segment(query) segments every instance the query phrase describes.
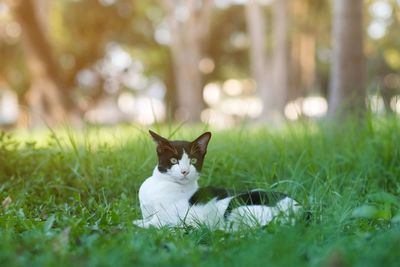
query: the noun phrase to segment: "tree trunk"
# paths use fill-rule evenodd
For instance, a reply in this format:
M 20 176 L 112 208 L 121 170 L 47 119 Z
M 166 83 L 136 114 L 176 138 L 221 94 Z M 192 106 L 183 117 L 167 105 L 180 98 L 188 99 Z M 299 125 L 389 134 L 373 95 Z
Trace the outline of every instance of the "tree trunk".
M 263 111 L 261 116 L 263 120 L 267 120 L 274 110 L 273 88 L 271 85 L 271 78 L 272 76 L 268 70 L 268 65 L 269 67 L 265 45 L 265 38 L 266 34 L 265 25 L 266 22 L 261 8 L 256 0 L 248 0 L 245 9 L 246 21 L 250 39 L 250 47 L 249 51 L 250 61 L 250 66 L 251 74 L 257 85 L 257 89 L 263 103 Z
M 176 89 L 176 103 L 177 109 L 174 116 L 179 120 L 183 120 L 189 122 L 199 121 L 201 112 L 204 108 L 202 75 L 199 70 L 198 65 L 202 57 L 209 30 L 210 22 L 210 16 L 212 5 L 212 0 L 206 0 L 198 1 L 194 0 L 182 1 L 164 0 L 163 2 L 167 12 L 168 20 L 172 39 L 170 46 L 174 69 L 174 73 Z
M 30 111 L 31 119 L 31 126 L 37 126 L 45 124 L 54 125 L 65 120 L 69 111 L 74 105 L 68 93 L 64 90 L 59 78 L 58 67 L 53 55 L 50 43 L 48 39 L 48 4 L 47 0 L 21 0 L 16 2 L 11 1 L 11 6 L 16 19 L 22 27 L 23 33 L 23 44 L 25 48 L 28 64 L 31 74 L 31 85 L 25 96 L 25 99 Z
M 289 0 L 275 0 L 273 4 L 273 28 L 274 50 L 273 54 L 274 94 L 275 112 L 280 115 L 283 113 L 287 100 L 289 84 L 289 34 L 288 30 L 289 24 Z
M 202 79 L 201 74 L 198 69 L 198 64 L 201 58 L 200 54 L 201 54 L 199 45 L 195 39 L 190 40 L 188 27 L 185 25 L 176 25 L 177 29 L 172 30 L 172 38 L 171 51 L 174 64 L 174 72 L 176 88 L 176 105 L 177 109 L 175 115 L 178 120 L 184 120 L 189 122 L 193 122 L 200 119 L 200 114 L 204 106 L 202 92 Z M 181 32 L 181 36 L 178 32 Z
M 265 27 L 265 20 L 260 6 L 256 0 L 248 0 L 246 7 L 246 17 L 248 30 L 250 37 L 250 62 L 252 75 L 256 81 L 263 103 L 263 111 L 261 120 L 272 122 L 279 122 L 283 117 L 283 113 L 287 98 L 289 86 L 288 63 L 289 52 L 288 37 L 288 0 L 275 0 L 273 7 L 273 36 L 274 42 L 272 64 L 269 63 L 267 53 L 265 49 L 265 38 L 266 34 Z M 273 68 L 271 71 L 271 65 Z
M 335 117 L 337 116 L 341 117 L 353 114 L 360 115 L 365 109 L 365 100 L 366 94 L 364 78 L 365 63 L 364 58 L 363 47 L 362 14 L 363 0 L 333 0 L 333 30 L 332 43 L 333 47 L 331 75 L 331 83 L 329 95 L 329 117 Z
M 293 35 L 293 43 L 297 44 L 291 47 L 291 56 L 290 63 L 291 61 L 290 72 L 290 88 L 288 96 L 288 100 L 293 100 L 297 98 L 305 95 L 313 89 L 315 85 L 315 77 L 316 65 L 315 61 L 316 39 L 315 34 L 310 32 L 298 32 Z

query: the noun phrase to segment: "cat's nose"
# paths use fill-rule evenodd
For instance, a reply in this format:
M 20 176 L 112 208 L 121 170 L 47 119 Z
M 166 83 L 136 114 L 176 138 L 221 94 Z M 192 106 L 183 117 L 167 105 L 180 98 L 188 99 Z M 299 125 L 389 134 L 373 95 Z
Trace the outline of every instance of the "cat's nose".
M 181 173 L 185 176 L 189 174 L 189 170 L 181 170 Z

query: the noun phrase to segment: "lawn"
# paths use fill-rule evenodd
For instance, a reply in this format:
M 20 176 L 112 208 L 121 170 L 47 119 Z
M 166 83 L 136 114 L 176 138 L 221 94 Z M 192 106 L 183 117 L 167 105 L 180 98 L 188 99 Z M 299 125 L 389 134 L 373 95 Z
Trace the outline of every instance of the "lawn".
M 213 132 L 200 184 L 243 188 L 265 188 L 289 193 L 314 214 L 310 222 L 300 221 L 294 225 L 274 223 L 263 229 L 243 230 L 233 234 L 205 229 L 140 229 L 130 223 L 140 216 L 137 194 L 139 186 L 151 173 L 156 163 L 154 144 L 144 127 L 123 126 L 116 128 L 91 128 L 79 131 L 66 129 L 31 133 L 1 133 L 0 141 L 0 266 L 245 266 L 399 266 L 400 235 L 400 122 L 395 118 L 374 118 L 365 123 L 348 123 L 338 126 L 310 123 L 302 123 L 271 129 L 245 125 L 238 129 Z M 193 139 L 203 132 L 206 127 L 184 127 L 153 127 L 152 129 L 166 136 L 172 135 L 174 139 Z

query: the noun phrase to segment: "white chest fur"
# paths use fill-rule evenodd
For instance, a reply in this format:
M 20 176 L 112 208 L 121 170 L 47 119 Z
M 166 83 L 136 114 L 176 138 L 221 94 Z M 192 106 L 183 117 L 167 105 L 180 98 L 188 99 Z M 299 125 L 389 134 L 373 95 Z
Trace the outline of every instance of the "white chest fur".
M 175 225 L 179 224 L 179 220 L 182 220 L 189 208 L 189 203 L 188 201 L 193 194 L 198 188 L 197 180 L 182 184 L 170 180 L 168 175 L 160 173 L 156 168 L 151 177 L 147 178 L 140 188 L 139 193 L 140 206 L 142 211 L 143 219 L 139 224 L 143 224 L 141 226 L 147 227 L 151 225 L 155 226 L 170 225 Z M 138 221 L 135 222 L 137 225 Z
M 189 199 L 192 194 L 198 189 L 197 180 L 187 184 L 181 184 L 171 181 L 164 176 L 168 176 L 162 174 L 155 170 L 152 177 L 147 178 L 141 186 L 139 192 L 139 198 L 141 203 L 152 204 L 169 204 L 173 203 L 182 199 Z

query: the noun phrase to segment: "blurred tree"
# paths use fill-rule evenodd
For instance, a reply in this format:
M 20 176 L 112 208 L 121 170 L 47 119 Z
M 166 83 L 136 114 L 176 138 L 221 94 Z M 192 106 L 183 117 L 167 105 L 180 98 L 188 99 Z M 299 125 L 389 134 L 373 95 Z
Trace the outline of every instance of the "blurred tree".
M 289 69 L 290 71 L 289 62 L 289 21 L 290 17 L 289 10 L 289 4 L 290 0 L 275 0 L 273 3 L 273 39 L 274 43 L 273 52 L 273 80 L 274 92 L 273 96 L 274 106 L 273 111 L 282 116 L 287 100 L 289 85 Z
M 171 35 L 171 42 L 170 46 L 174 70 L 176 90 L 176 105 L 178 109 L 176 113 L 177 118 L 192 122 L 196 121 L 200 119 L 200 114 L 204 107 L 202 89 L 203 85 L 202 78 L 198 65 L 204 55 L 204 51 L 207 41 L 210 27 L 212 7 L 213 2 L 209 0 L 196 1 L 196 0 L 181 1 L 167 0 L 161 0 L 165 9 Z
M 394 111 L 391 105 L 391 101 L 400 94 L 400 23 L 400 2 L 395 0 L 383 1 L 378 1 L 368 0 L 365 9 L 367 16 L 367 24 L 372 25 L 385 25 L 383 35 L 378 38 L 371 35 L 366 44 L 366 55 L 368 59 L 367 63 L 367 84 L 371 84 L 374 86 L 369 86 L 369 92 L 374 93 L 380 93 L 383 99 L 386 111 L 390 113 Z M 376 4 L 380 5 L 380 12 L 374 11 Z
M 326 96 L 327 88 L 327 79 L 329 75 L 328 67 L 329 63 L 322 55 L 326 54 L 330 46 L 330 3 L 329 1 L 311 0 L 291 0 L 291 28 L 290 33 L 291 37 L 290 74 L 290 86 L 288 99 L 292 100 L 311 93 L 318 93 Z
M 289 0 L 284 0 L 274 1 L 272 11 L 273 16 L 272 21 L 272 38 L 273 42 L 272 53 L 272 59 L 269 59 L 266 50 L 266 39 L 267 33 L 265 29 L 266 21 L 260 4 L 255 0 L 248 0 L 246 6 L 246 14 L 248 29 L 250 37 L 250 60 L 252 75 L 256 81 L 259 92 L 263 101 L 263 107 L 262 120 L 272 121 L 279 120 L 283 117 L 284 106 L 286 105 L 289 86 Z
M 76 108 L 70 96 L 70 92 L 65 89 L 60 80 L 58 66 L 52 53 L 52 47 L 49 38 L 49 23 L 48 0 L 39 0 L 35 1 L 31 0 L 18 1 L 8 1 L 12 9 L 16 19 L 22 27 L 23 38 L 22 39 L 31 76 L 31 85 L 25 96 L 25 100 L 30 110 L 31 124 L 35 126 L 45 123 L 53 125 L 67 119 L 70 112 Z
M 333 46 L 331 76 L 331 85 L 329 95 L 329 116 L 333 117 L 336 116 L 342 117 L 352 114 L 361 114 L 365 109 L 365 102 L 366 92 L 364 80 L 364 70 L 365 68 L 363 48 L 363 29 L 362 24 L 363 0 L 333 0 L 333 29 L 332 42 Z
M 341 93 L 333 93 L 333 78 L 331 90 L 331 101 L 343 100 L 352 112 L 355 106 L 350 91 L 343 81 L 357 81 L 357 66 L 347 71 L 347 65 L 357 53 L 349 52 L 331 55 L 331 2 L 316 0 L 282 0 L 268 1 L 252 0 L 246 1 L 245 12 L 241 1 L 173 0 L 90 0 L 80 1 L 60 0 L 56 1 L 6 0 L 14 16 L 10 16 L 10 9 L 0 7 L 0 74 L 18 94 L 23 106 L 28 106 L 39 123 L 43 117 L 50 123 L 67 116 L 79 106 L 80 116 L 107 100 L 114 104 L 122 92 L 135 96 L 151 96 L 149 88 L 152 81 L 163 81 L 167 87 L 166 100 L 171 110 L 192 121 L 197 120 L 204 106 L 202 92 L 203 83 L 214 82 L 220 84 L 227 79 L 247 79 L 251 75 L 256 82 L 265 107 L 263 118 L 267 119 L 270 114 L 282 114 L 282 108 L 286 102 L 313 93 L 327 93 L 331 60 L 343 63 L 334 65 L 341 78 Z M 366 20 L 369 36 L 365 48 L 368 58 L 368 84 L 373 84 L 371 92 L 376 93 L 380 89 L 388 110 L 390 103 L 399 92 L 399 28 L 400 12 L 398 0 L 364 0 L 363 11 L 370 16 Z M 145 84 L 139 85 L 127 82 L 127 74 L 134 73 L 130 67 L 120 70 L 116 77 L 118 84 L 112 91 L 106 89 L 110 77 L 100 66 L 111 59 L 112 47 L 117 47 L 130 58 L 133 64 L 140 65 L 140 74 Z M 336 31 L 347 44 L 340 47 L 341 51 L 349 51 L 356 36 L 342 37 L 357 25 L 350 22 L 334 20 L 346 31 Z M 199 61 L 206 57 L 213 67 L 210 72 L 199 72 Z M 383 36 L 375 37 L 369 33 L 375 24 L 383 25 Z M 93 78 L 90 87 L 81 81 L 87 72 Z M 225 100 L 225 90 L 222 86 L 221 103 Z M 355 4 L 347 1 L 346 6 L 349 10 Z M 253 94 L 254 86 L 246 92 Z M 337 43 L 341 40 L 335 37 L 333 42 Z M 390 13 L 385 5 L 393 8 Z M 21 28 L 24 38 L 20 37 Z M 351 14 L 351 20 L 357 19 Z M 351 23 L 351 27 L 342 25 Z M 163 94 L 159 89 L 158 96 Z M 359 104 L 364 105 L 362 99 Z
M 47 2 L 48 8 L 48 13 L 40 16 L 38 20 L 44 20 L 47 26 L 43 34 L 51 47 L 50 52 L 54 67 L 50 70 L 56 70 L 59 84 L 68 90 L 62 93 L 68 93 L 68 97 L 71 97 L 73 104 L 79 106 L 82 115 L 87 111 L 93 108 L 104 99 L 115 98 L 122 91 L 127 90 L 135 94 L 140 92 L 139 88 L 125 88 L 122 84 L 116 92 L 111 93 L 105 90 L 106 77 L 100 75 L 98 66 L 107 55 L 107 48 L 113 45 L 117 45 L 130 54 L 135 62 L 140 62 L 143 66 L 146 77 L 158 77 L 165 82 L 168 88 L 167 95 L 167 101 L 172 102 L 173 97 L 168 97 L 173 93 L 172 68 L 164 66 L 169 65 L 170 59 L 167 47 L 160 44 L 154 38 L 155 28 L 162 18 L 162 9 L 158 6 L 156 0 L 143 2 L 127 0 L 105 1 L 95 0 L 77 1 L 61 0 L 53 2 Z M 1 71 L 8 78 L 13 75 L 7 75 L 15 64 L 17 56 L 25 54 L 14 48 L 10 54 L 10 47 L 2 44 L 0 52 L 7 54 L 7 62 L 2 61 L 0 65 Z M 77 78 L 83 70 L 91 70 L 96 80 L 92 86 L 81 86 Z M 27 100 L 26 88 L 26 82 L 21 85 L 17 84 L 20 94 Z M 19 67 L 21 76 L 27 79 L 26 74 L 22 72 L 23 68 Z M 10 0 L 10 5 L 18 3 Z M 29 55 L 28 51 L 23 51 L 28 56 Z M 35 67 L 35 72 L 39 69 Z M 21 24 L 22 28 L 26 27 Z
M 247 26 L 250 39 L 250 45 L 249 50 L 251 75 L 254 79 L 257 85 L 257 89 L 263 102 L 263 112 L 261 117 L 264 119 L 268 119 L 274 111 L 275 107 L 274 100 L 274 87 L 272 83 L 271 66 L 270 68 L 271 63 L 267 55 L 265 41 L 267 33 L 266 30 L 266 23 L 267 21 L 264 15 L 262 8 L 257 0 L 248 0 L 245 9 Z
M 209 40 L 213 40 L 207 44 L 206 53 L 215 63 L 216 69 L 205 77 L 210 82 L 218 80 L 222 81 L 230 79 L 247 79 L 250 75 L 250 61 L 248 48 L 248 44 L 246 32 L 248 32 L 248 24 L 246 21 L 246 17 L 243 11 L 243 7 L 239 5 L 231 5 L 225 8 L 217 8 L 214 10 L 215 14 L 213 15 L 212 24 L 210 28 Z M 224 25 L 224 27 L 220 27 L 220 25 Z
M 97 77 L 98 81 L 95 86 L 88 88 L 79 88 L 77 81 L 78 74 L 83 70 L 92 68 L 105 56 L 107 44 L 120 42 L 121 40 L 131 42 L 130 35 L 136 36 L 135 31 L 131 28 L 132 14 L 132 5 L 129 0 L 123 0 L 117 1 L 113 4 L 97 0 L 75 1 L 60 0 L 52 4 L 52 34 L 53 42 L 58 44 L 54 49 L 58 57 L 64 84 L 70 88 L 75 88 L 74 93 L 75 100 L 85 112 L 86 111 L 96 106 L 101 100 L 111 96 L 104 89 L 104 81 L 101 77 Z
M 19 98 L 19 102 L 23 102 L 23 96 L 26 90 L 29 85 L 28 74 L 29 72 L 26 67 L 23 48 L 20 44 L 20 28 L 18 28 L 17 33 L 12 36 L 0 34 L 0 74 L 13 90 L 15 90 Z M 16 22 L 10 17 L 9 21 L 4 22 L 0 22 L 0 32 L 7 32 L 5 29 L 11 25 L 16 26 Z M 24 110 L 20 110 L 22 114 L 26 114 Z M 26 125 L 26 122 L 21 122 L 22 125 Z

